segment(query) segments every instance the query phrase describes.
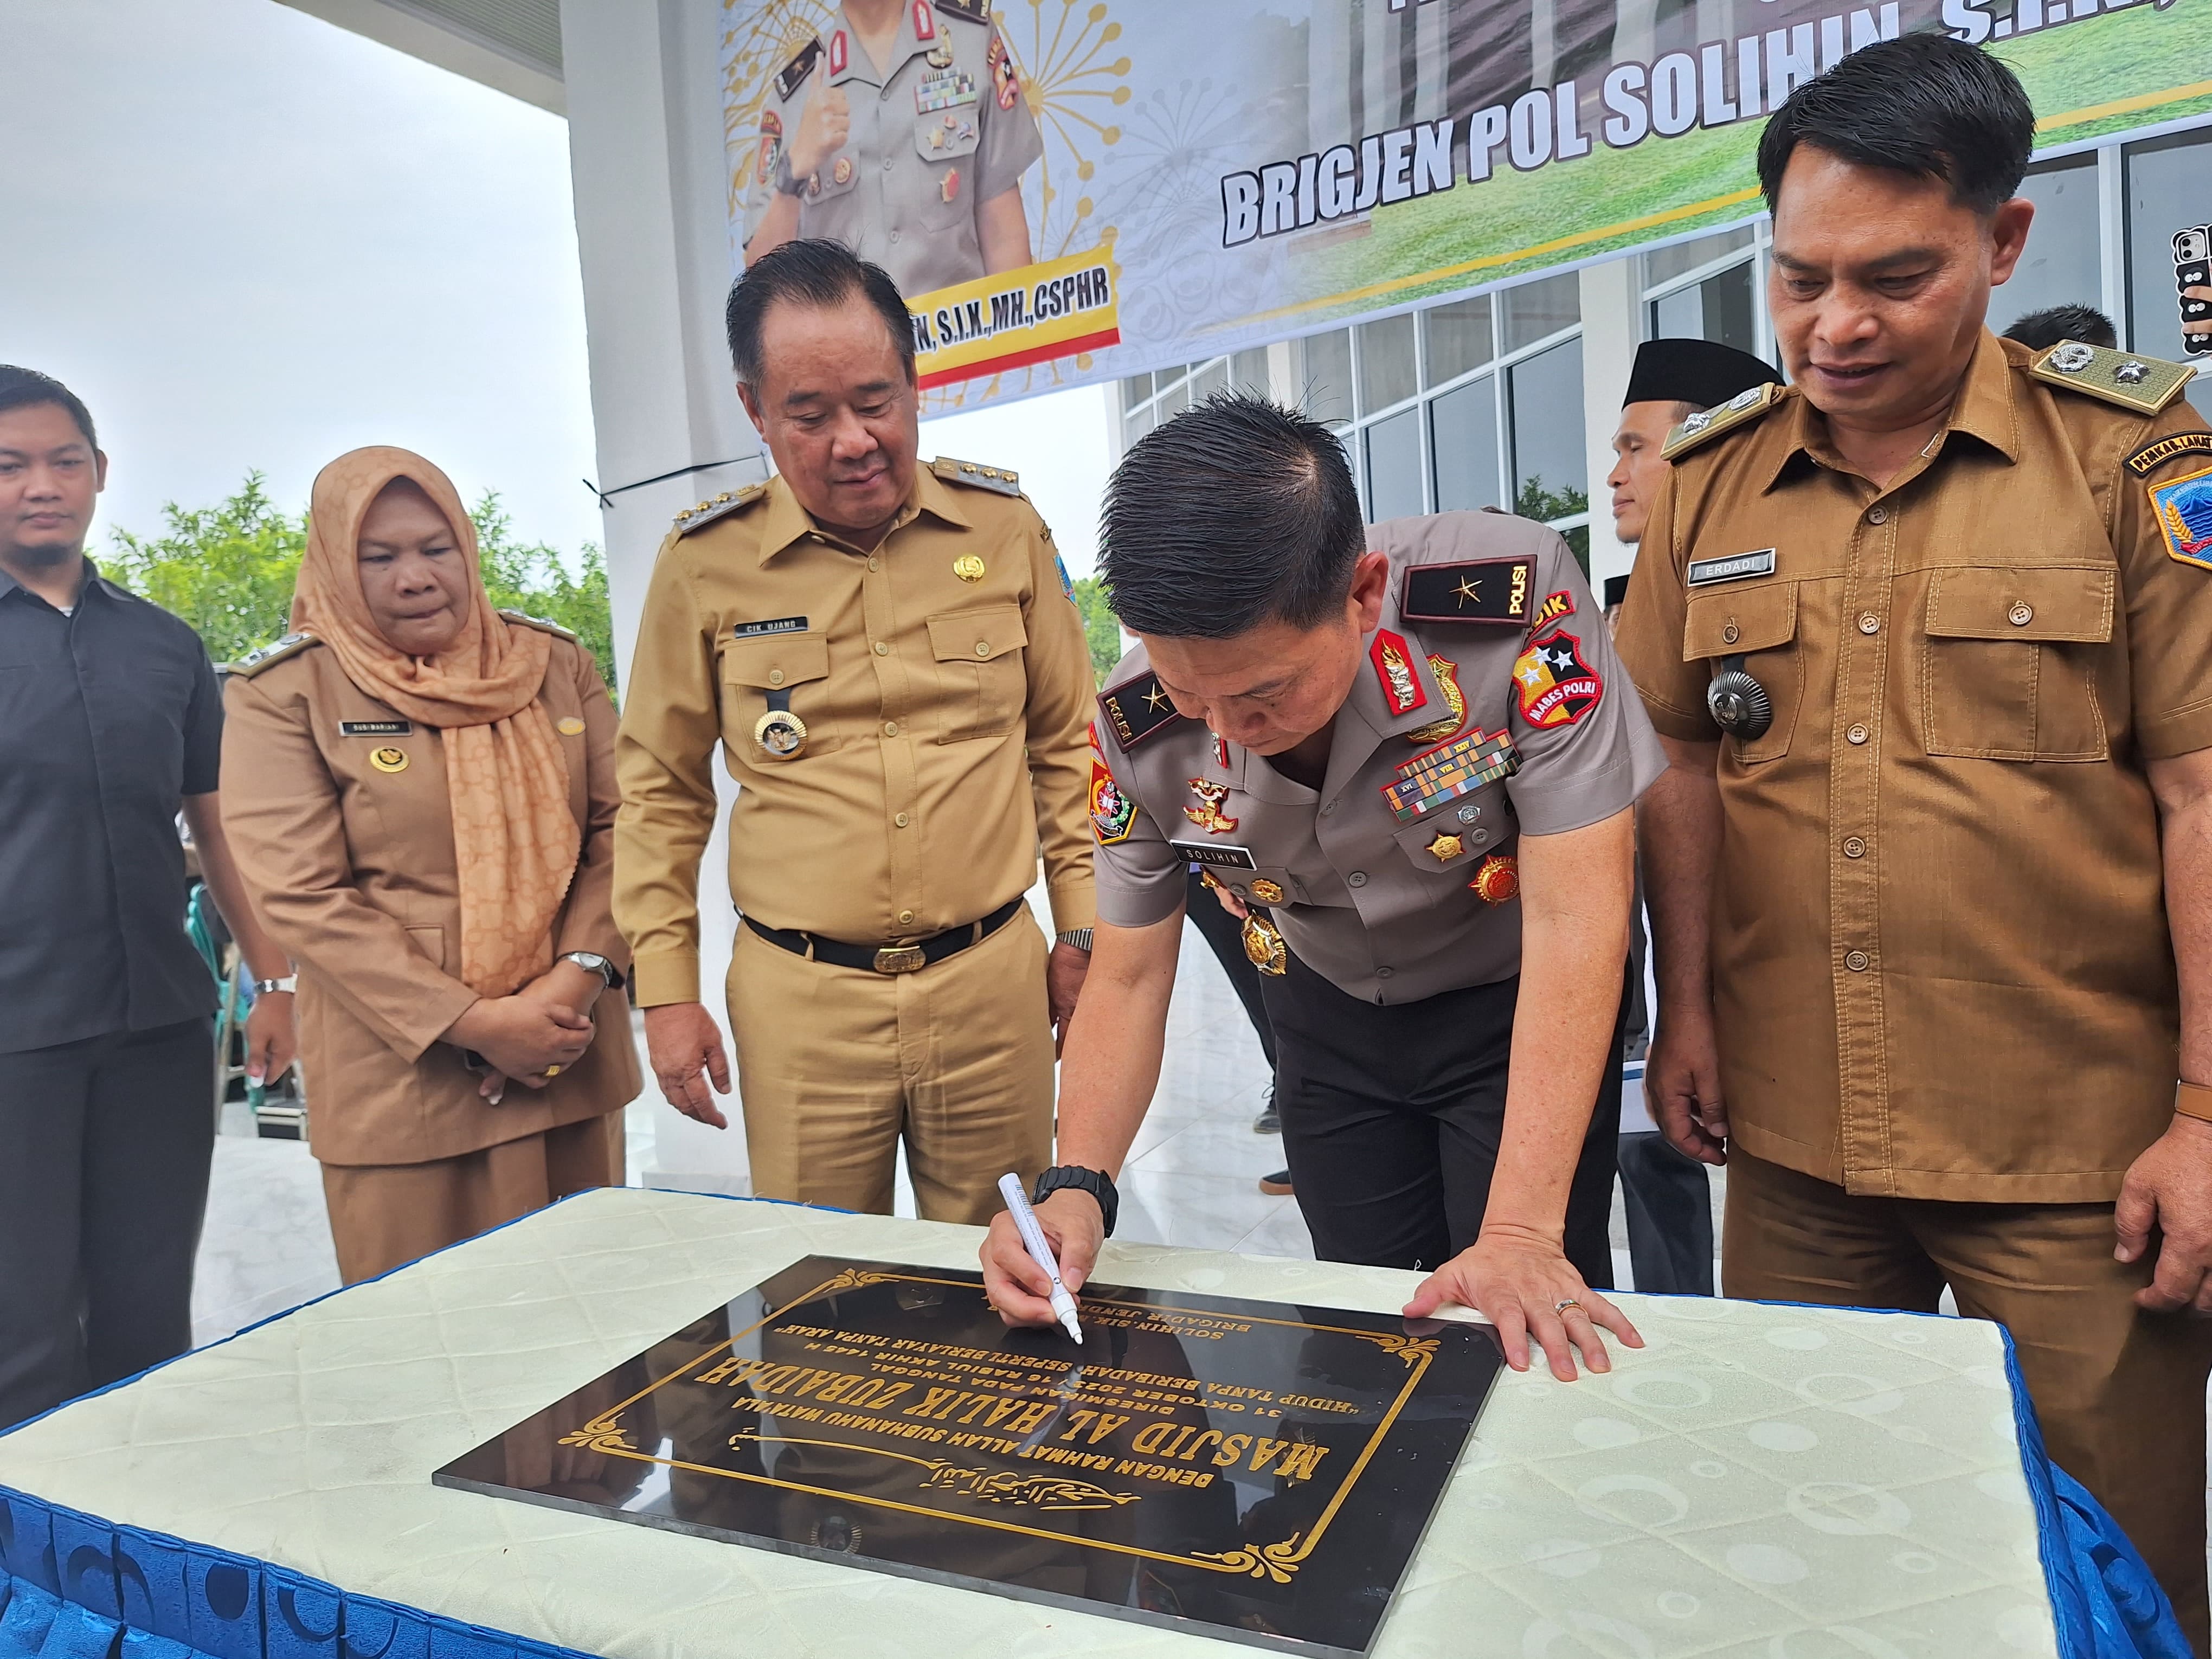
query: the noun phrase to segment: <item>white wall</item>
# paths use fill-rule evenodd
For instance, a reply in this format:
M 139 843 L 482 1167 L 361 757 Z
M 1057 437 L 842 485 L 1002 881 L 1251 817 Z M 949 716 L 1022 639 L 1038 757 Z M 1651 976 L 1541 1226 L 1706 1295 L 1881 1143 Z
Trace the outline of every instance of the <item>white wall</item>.
M 1635 549 L 1623 546 L 1613 535 L 1609 493 L 1604 481 L 1615 459 L 1611 447 L 1640 333 L 1638 310 L 1638 259 L 1632 255 L 1584 268 L 1579 275 L 1583 321 L 1584 419 L 1590 516 L 1589 538 L 1592 586 L 1601 599 L 1605 579 L 1629 572 Z

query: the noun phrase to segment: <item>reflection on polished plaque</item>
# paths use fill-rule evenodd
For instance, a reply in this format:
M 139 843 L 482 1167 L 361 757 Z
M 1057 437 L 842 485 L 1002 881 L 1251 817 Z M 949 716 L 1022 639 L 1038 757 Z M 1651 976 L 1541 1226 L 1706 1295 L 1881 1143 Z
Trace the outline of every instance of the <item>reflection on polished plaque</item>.
M 988 1305 L 976 1273 L 816 1256 L 805 1259 L 437 1472 L 436 1483 L 1295 1652 L 1358 1655 L 1368 1650 L 1502 1363 L 1488 1327 L 1099 1285 L 1080 1292 L 1081 1346 L 1057 1330 L 1007 1331 Z

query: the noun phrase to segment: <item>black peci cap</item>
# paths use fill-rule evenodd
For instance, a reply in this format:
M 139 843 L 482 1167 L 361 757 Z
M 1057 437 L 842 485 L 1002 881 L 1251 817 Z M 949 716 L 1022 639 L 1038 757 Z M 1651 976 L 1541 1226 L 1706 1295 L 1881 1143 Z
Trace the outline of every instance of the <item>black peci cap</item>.
M 1725 345 L 1693 337 L 1649 340 L 1638 347 L 1623 404 L 1647 402 L 1680 402 L 1703 410 L 1716 407 L 1745 391 L 1765 383 L 1783 384 L 1783 377 L 1761 359 Z
M 1602 609 L 1608 611 L 1623 604 L 1627 592 L 1630 578 L 1626 574 L 1607 577 L 1604 582 Z

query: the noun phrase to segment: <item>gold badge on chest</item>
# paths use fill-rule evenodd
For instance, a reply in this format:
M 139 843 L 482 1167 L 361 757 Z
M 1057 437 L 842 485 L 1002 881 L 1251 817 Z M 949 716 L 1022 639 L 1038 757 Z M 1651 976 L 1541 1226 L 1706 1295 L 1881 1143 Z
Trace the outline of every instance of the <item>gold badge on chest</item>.
M 558 732 L 562 735 L 573 737 L 580 735 L 586 731 L 586 722 L 580 718 L 574 715 L 562 718 L 556 724 Z
M 410 763 L 407 751 L 395 746 L 381 746 L 372 750 L 369 756 L 370 764 L 380 772 L 394 774 L 404 771 Z
M 963 581 L 974 584 L 982 582 L 987 574 L 987 568 L 984 561 L 977 555 L 967 554 L 956 558 L 952 566 L 953 573 Z

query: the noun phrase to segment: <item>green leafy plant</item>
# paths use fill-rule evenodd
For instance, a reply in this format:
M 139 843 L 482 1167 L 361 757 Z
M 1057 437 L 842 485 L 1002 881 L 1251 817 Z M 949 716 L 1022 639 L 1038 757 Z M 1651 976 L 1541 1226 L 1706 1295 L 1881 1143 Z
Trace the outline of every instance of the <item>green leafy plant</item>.
M 1073 598 L 1084 623 L 1085 637 L 1097 682 L 1102 686 L 1124 653 L 1119 627 L 1103 585 L 1097 577 L 1087 577 L 1073 581 Z
M 1585 491 L 1570 487 L 1558 492 L 1547 488 L 1540 475 L 1532 475 L 1522 486 L 1513 508 L 1515 514 L 1544 523 L 1588 511 L 1589 500 Z M 1587 580 L 1589 574 L 1589 532 L 1586 525 L 1571 527 L 1561 532 Z

